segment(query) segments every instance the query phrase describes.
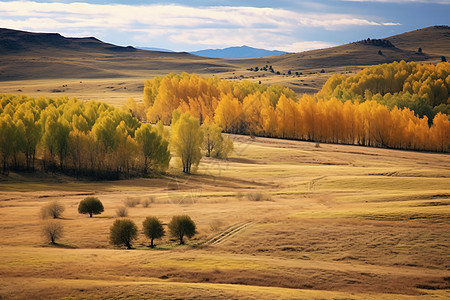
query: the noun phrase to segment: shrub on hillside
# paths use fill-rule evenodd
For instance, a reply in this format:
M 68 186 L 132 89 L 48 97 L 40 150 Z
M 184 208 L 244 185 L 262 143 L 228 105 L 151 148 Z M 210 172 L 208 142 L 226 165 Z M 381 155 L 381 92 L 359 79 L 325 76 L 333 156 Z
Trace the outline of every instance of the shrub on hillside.
M 64 205 L 63 205 L 59 202 L 56 200 L 46 204 L 46 205 L 41 208 L 41 210 L 40 214 L 42 219 L 53 218 L 60 218 L 65 209 Z
M 128 198 L 123 201 L 125 205 L 125 206 L 130 207 L 134 207 L 138 205 L 139 203 L 140 205 L 140 200 L 136 198 Z
M 123 206 L 120 207 L 116 209 L 116 213 L 117 217 L 127 217 L 128 215 L 128 211 L 127 207 Z
M 55 220 L 50 220 L 46 222 L 45 222 L 42 228 L 42 234 L 45 239 L 51 242 L 51 244 L 56 244 L 56 240 L 62 237 L 63 235 L 63 227 L 61 223 Z
M 248 193 L 247 194 L 247 199 L 251 201 L 272 201 L 272 197 L 269 195 L 264 193 L 258 192 L 250 192 Z

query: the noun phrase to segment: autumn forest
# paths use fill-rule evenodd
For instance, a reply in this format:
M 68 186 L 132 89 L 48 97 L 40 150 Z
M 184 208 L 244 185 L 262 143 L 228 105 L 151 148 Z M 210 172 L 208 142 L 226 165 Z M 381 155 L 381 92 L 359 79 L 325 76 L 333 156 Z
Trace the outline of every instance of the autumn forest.
M 320 92 L 314 95 L 303 95 L 299 97 L 290 89 L 277 85 L 267 86 L 247 81 L 238 82 L 221 80 L 216 77 L 202 78 L 194 74 L 168 75 L 162 78 L 158 77 L 145 82 L 144 103 L 135 103 L 131 98 L 128 104 L 134 115 L 143 120 L 147 120 L 153 123 L 160 121 L 167 125 L 171 123 L 172 111 L 189 112 L 203 123 L 214 122 L 226 132 L 233 133 L 331 143 L 352 144 L 379 147 L 445 152 L 450 151 L 450 122 L 448 118 L 450 107 L 450 63 L 445 62 L 434 65 L 428 65 L 402 61 L 369 67 L 352 76 L 338 74 L 331 76 Z

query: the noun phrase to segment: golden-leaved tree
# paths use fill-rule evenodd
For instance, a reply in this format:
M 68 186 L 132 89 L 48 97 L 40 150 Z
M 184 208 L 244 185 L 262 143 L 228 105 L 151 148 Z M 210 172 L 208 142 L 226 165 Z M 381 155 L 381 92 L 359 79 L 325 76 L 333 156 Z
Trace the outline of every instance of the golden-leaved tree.
M 179 159 L 181 163 L 183 172 L 189 174 L 192 172 L 192 166 L 197 167 L 202 157 L 201 150 L 203 139 L 203 134 L 201 129 L 199 120 L 187 113 L 180 114 L 174 113 L 174 117 L 172 123 L 171 145 Z

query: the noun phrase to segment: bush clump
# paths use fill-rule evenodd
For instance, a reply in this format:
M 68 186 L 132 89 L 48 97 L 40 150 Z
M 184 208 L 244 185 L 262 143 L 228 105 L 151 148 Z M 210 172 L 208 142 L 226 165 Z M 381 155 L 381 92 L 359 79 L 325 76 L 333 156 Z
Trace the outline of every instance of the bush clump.
M 42 219 L 55 218 L 60 218 L 65 209 L 64 205 L 62 205 L 59 201 L 55 200 L 47 204 L 41 208 L 41 210 L 40 214 Z
M 128 211 L 127 207 L 123 206 L 120 207 L 116 209 L 116 213 L 117 217 L 127 217 L 128 215 Z

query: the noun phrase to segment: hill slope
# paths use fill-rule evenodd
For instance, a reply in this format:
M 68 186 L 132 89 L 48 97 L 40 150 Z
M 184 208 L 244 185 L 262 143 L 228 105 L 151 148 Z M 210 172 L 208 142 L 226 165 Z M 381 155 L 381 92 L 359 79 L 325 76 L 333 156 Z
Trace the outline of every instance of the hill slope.
M 231 68 L 225 63 L 207 58 L 200 57 L 187 53 L 173 53 L 141 50 L 130 46 L 123 47 L 105 43 L 95 38 L 67 38 L 55 33 L 35 33 L 5 29 L 0 29 L 0 80 L 17 80 L 51 78 L 106 78 L 140 76 L 151 76 L 156 73 L 164 74 L 173 70 L 179 70 L 183 67 L 201 73 L 209 72 L 211 73 L 227 71 Z
M 308 93 L 317 92 L 330 74 L 355 71 L 365 66 L 402 60 L 413 61 L 438 62 L 442 56 L 450 57 L 450 28 L 446 26 L 434 26 L 386 38 L 394 47 L 379 46 L 373 43 L 357 42 L 331 48 L 267 57 L 244 59 L 225 59 L 201 57 L 187 53 L 174 53 L 142 50 L 131 47 L 122 47 L 106 43 L 94 38 L 67 38 L 58 34 L 44 33 L 34 33 L 0 28 L 0 81 L 5 81 L 39 79 L 43 80 L 67 78 L 81 79 L 136 78 L 136 83 L 155 76 L 172 72 L 176 73 L 187 72 L 205 75 L 217 75 L 223 78 L 256 80 L 268 84 L 284 84 L 299 93 Z M 272 65 L 275 72 L 261 71 L 261 66 Z M 289 70 L 304 74 L 301 76 L 287 76 Z M 249 70 L 258 66 L 260 71 L 256 72 Z M 423 48 L 423 53 L 416 52 L 419 47 Z M 13 86 L 14 91 L 22 88 Z M 319 73 L 323 68 L 325 73 Z M 3 93 L 4 88 L 0 85 Z

